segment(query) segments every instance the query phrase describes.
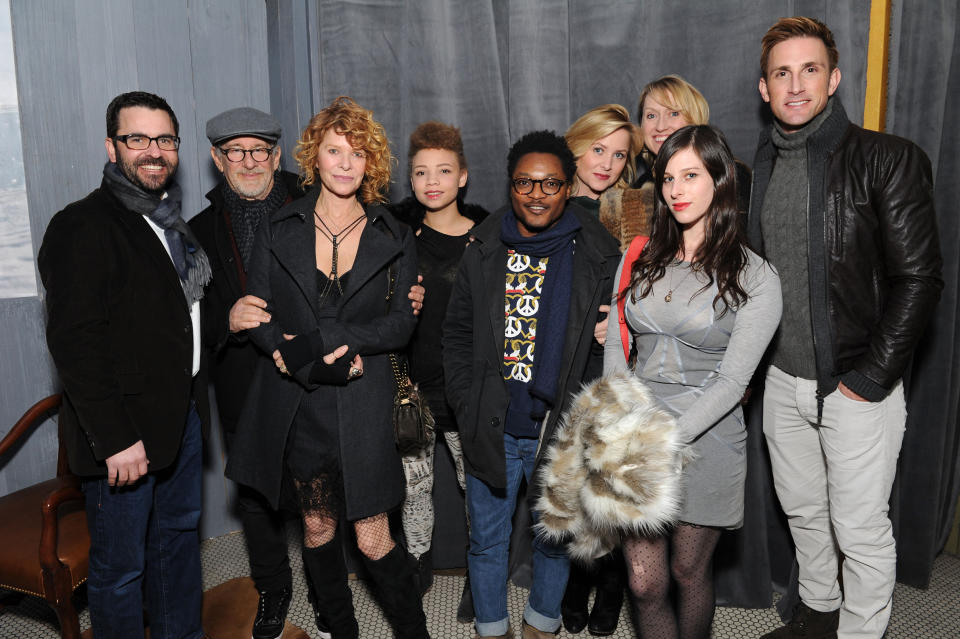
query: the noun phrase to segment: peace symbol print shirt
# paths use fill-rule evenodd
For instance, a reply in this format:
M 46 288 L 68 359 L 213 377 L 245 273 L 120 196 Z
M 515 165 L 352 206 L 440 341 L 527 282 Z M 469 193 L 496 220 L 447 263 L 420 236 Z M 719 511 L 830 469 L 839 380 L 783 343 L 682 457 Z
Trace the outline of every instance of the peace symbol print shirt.
M 532 379 L 538 310 L 543 289 L 543 284 L 549 258 L 528 257 L 510 248 L 507 253 L 507 264 L 505 284 L 505 324 L 503 372 L 509 391 L 510 399 L 504 431 L 516 437 L 539 437 L 540 422 L 531 417 L 532 399 L 526 384 Z

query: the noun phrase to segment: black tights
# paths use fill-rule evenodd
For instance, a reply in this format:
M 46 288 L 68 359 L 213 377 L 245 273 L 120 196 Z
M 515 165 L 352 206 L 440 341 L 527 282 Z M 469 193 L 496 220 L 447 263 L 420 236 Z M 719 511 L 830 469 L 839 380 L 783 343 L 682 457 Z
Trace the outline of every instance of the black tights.
M 628 572 L 628 583 L 636 605 L 638 635 L 644 639 L 708 639 L 715 606 L 712 569 L 712 558 L 721 530 L 714 528 L 697 526 L 681 523 L 668 535 L 656 537 L 630 537 L 624 540 L 623 550 Z M 677 595 L 676 611 L 670 600 L 671 576 L 676 585 Z

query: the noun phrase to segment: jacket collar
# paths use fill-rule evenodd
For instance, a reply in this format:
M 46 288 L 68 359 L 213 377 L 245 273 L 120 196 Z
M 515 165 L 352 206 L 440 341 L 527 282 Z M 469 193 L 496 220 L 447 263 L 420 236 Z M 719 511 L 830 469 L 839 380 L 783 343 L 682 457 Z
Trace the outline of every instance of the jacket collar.
M 165 246 L 147 220 L 145 216 L 134 211 L 127 209 L 120 200 L 113 193 L 107 183 L 103 181 L 99 190 L 116 207 L 118 222 L 127 228 L 132 243 L 138 247 L 140 254 L 148 256 L 163 274 L 163 283 L 175 297 L 183 302 L 182 309 L 189 313 L 182 285 L 172 260 Z
M 313 230 L 313 213 L 315 204 L 320 192 L 320 187 L 316 186 L 308 191 L 305 196 L 279 209 L 270 219 L 273 239 L 271 249 L 277 260 L 291 274 L 314 313 L 318 313 L 316 294 L 315 234 Z M 402 249 L 401 232 L 398 222 L 379 205 L 364 206 L 367 224 L 362 233 L 356 259 L 350 270 L 351 274 L 341 302 L 346 303 L 365 283 L 387 266 Z M 388 284 L 384 279 L 384 292 Z

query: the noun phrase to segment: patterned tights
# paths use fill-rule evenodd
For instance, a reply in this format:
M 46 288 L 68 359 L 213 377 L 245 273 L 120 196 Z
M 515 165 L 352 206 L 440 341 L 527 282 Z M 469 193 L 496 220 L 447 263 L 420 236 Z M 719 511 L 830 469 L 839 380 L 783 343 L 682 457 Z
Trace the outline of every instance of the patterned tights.
M 635 602 L 639 635 L 645 639 L 709 639 L 715 604 L 712 568 L 712 557 L 721 533 L 720 529 L 681 523 L 668 535 L 656 537 L 631 537 L 624 540 L 623 550 L 628 572 L 628 583 Z M 676 586 L 676 608 L 670 600 L 671 578 Z

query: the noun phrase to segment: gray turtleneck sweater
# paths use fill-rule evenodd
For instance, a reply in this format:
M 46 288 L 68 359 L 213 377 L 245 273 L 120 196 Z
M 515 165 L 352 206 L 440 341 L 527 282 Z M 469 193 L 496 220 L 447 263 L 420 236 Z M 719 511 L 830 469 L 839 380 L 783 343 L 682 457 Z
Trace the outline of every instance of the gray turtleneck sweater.
M 807 220 L 809 189 L 807 163 L 807 138 L 821 126 L 832 110 L 832 100 L 824 110 L 799 131 L 787 134 L 776 121 L 771 136 L 778 153 L 761 209 L 761 225 L 766 257 L 776 268 L 780 278 L 783 300 L 783 312 L 779 330 L 773 342 L 771 363 L 790 375 L 808 379 L 817 379 L 817 374 L 811 318 L 808 260 Z

